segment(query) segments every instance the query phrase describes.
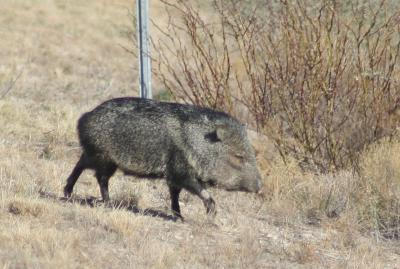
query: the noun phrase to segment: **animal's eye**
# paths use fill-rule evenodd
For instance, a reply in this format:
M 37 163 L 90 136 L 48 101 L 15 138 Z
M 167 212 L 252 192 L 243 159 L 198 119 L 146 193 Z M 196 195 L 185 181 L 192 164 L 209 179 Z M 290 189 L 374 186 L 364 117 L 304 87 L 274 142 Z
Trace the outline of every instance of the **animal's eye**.
M 229 159 L 229 161 L 230 165 L 237 169 L 239 169 L 243 166 L 244 162 L 244 156 L 239 154 L 233 154 Z
M 237 159 L 242 161 L 244 158 L 244 156 L 240 154 L 235 154 L 235 156 Z

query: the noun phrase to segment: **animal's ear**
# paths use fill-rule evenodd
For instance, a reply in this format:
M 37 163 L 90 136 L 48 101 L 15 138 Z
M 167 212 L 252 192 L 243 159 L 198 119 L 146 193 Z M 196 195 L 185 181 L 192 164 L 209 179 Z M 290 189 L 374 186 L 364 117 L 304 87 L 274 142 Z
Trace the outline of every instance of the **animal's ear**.
M 227 134 L 228 131 L 226 126 L 224 125 L 220 125 L 216 126 L 215 130 L 211 132 L 206 134 L 205 137 L 208 140 L 213 143 L 222 141 L 226 138 Z

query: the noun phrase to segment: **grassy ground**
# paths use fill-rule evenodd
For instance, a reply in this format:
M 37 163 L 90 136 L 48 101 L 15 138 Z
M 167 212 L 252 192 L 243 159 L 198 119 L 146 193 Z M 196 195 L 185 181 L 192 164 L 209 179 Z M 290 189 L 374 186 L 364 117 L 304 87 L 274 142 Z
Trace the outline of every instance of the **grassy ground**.
M 374 215 L 387 216 L 392 212 L 380 211 L 382 204 L 397 201 L 400 196 L 400 142 L 384 141 L 365 152 L 361 177 L 345 170 L 333 175 L 304 174 L 293 160 L 283 165 L 274 151 L 261 136 L 253 139 L 265 184 L 263 196 L 211 190 L 217 204 L 218 213 L 214 222 L 209 224 L 201 201 L 185 192 L 181 198 L 182 210 L 187 223 L 170 221 L 169 196 L 163 181 L 144 181 L 118 174 L 112 178 L 110 188 L 114 207 L 107 207 L 95 200 L 100 196 L 96 181 L 90 172 L 85 172 L 76 185 L 76 198 L 74 204 L 60 199 L 65 180 L 78 158 L 80 151 L 75 132 L 76 121 L 81 113 L 112 97 L 137 94 L 136 62 L 121 46 L 129 46 L 130 19 L 128 10 L 133 8 L 134 2 L 123 0 L 62 1 L 58 0 L 3 0 L 0 7 L 0 155 L 0 247 L 0 268 L 9 268 L 274 268 L 400 268 L 399 241 L 386 238 L 374 224 Z M 155 18 L 163 18 L 159 2 L 153 0 L 151 7 Z M 396 214 L 395 210 L 393 217 L 393 229 L 397 229 Z

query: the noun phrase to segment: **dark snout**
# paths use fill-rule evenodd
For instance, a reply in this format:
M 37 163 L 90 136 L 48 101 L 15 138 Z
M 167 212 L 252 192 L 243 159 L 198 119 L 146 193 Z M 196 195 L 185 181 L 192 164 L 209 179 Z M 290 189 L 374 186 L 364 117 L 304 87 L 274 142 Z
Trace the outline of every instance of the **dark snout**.
M 247 168 L 242 175 L 241 184 L 240 184 L 243 188 L 244 186 L 244 191 L 256 193 L 260 192 L 262 188 L 262 178 L 260 173 L 258 169 L 254 169 L 251 165 Z
M 225 189 L 229 191 L 241 191 L 245 192 L 258 193 L 261 191 L 262 187 L 262 182 L 261 177 L 256 176 L 251 178 L 247 177 L 242 178 L 239 180 L 234 180 L 232 181 L 237 183 L 235 184 L 229 185 L 225 185 L 224 188 Z
M 236 181 L 236 184 L 215 184 L 216 187 L 224 189 L 228 191 L 240 191 L 245 192 L 258 193 L 261 191 L 262 187 L 262 183 L 260 179 L 255 179 L 251 180 L 247 179 L 243 179 L 240 181 Z M 209 184 L 209 186 L 213 186 L 211 185 Z
M 242 184 L 242 191 L 257 193 L 258 193 L 261 191 L 262 187 L 262 182 L 260 178 L 255 178 L 257 179 L 249 180 L 245 180 L 247 181 L 243 183 L 245 184 Z
M 257 185 L 254 191 L 254 192 L 259 193 L 261 192 L 262 187 L 262 183 L 261 179 L 259 179 L 255 182 L 257 182 L 256 185 Z
M 243 169 L 240 174 L 235 174 L 225 178 L 223 174 L 217 177 L 213 178 L 213 180 L 207 180 L 213 182 L 214 182 L 216 187 L 219 188 L 224 189 L 228 191 L 241 191 L 246 192 L 257 193 L 261 191 L 262 187 L 262 179 L 260 174 L 257 170 L 251 169 Z

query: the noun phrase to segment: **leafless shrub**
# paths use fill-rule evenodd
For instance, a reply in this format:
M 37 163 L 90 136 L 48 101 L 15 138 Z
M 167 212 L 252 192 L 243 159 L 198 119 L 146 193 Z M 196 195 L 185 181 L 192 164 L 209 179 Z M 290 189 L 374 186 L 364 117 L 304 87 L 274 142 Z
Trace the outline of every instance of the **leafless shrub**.
M 245 108 L 252 119 L 250 123 L 272 138 L 284 159 L 289 153 L 308 165 L 323 171 L 329 171 L 352 165 L 357 168 L 359 152 L 367 145 L 386 135 L 391 135 L 399 121 L 394 115 L 400 105 L 399 76 L 400 31 L 399 24 L 400 7 L 383 1 L 344 2 L 320 1 L 306 2 L 302 0 L 258 1 L 251 6 L 244 1 L 224 0 L 213 0 L 208 8 L 199 9 L 187 1 L 162 0 L 170 17 L 168 27 L 158 28 L 163 37 L 153 41 L 157 66 L 155 73 L 162 83 L 177 99 L 239 114 L 237 110 Z
M 232 111 L 232 102 L 231 85 L 230 80 L 232 76 L 231 50 L 225 23 L 223 17 L 218 18 L 218 22 L 207 22 L 191 4 L 185 1 L 179 1 L 175 4 L 167 1 L 163 1 L 168 8 L 170 23 L 168 29 L 164 29 L 158 28 L 164 36 L 155 43 L 154 42 L 155 49 L 158 53 L 158 59 L 156 59 L 158 66 L 156 75 L 162 82 L 165 88 L 174 94 L 175 97 L 194 104 L 208 106 L 214 108 Z M 172 20 L 172 13 L 179 13 L 179 20 Z

